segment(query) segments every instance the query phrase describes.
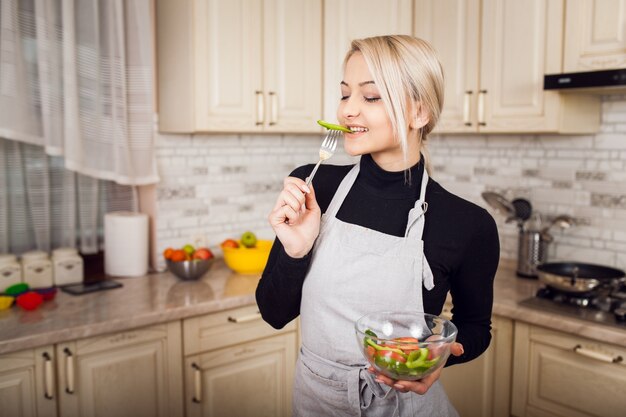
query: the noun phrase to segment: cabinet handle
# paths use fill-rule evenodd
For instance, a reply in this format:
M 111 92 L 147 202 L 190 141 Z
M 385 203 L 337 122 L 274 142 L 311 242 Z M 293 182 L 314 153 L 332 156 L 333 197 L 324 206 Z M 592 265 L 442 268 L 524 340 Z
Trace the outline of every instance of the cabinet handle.
M 463 112 L 463 121 L 466 127 L 467 126 L 472 126 L 471 119 L 470 120 L 471 114 L 470 116 L 471 98 L 473 91 L 471 90 L 467 90 L 464 95 Z
M 264 93 L 262 91 L 256 90 L 255 93 L 257 101 L 256 126 L 263 125 L 265 121 L 264 97 Z
M 486 93 L 487 95 L 487 90 L 481 90 L 479 91 L 478 100 L 478 125 L 482 126 L 486 126 L 486 123 L 484 117 L 484 103 Z
M 623 361 L 623 357 L 619 355 L 615 356 L 612 356 L 609 354 L 582 347 L 579 343 L 573 349 L 574 352 L 583 356 L 584 356 L 601 361 L 609 363 L 619 363 Z
M 202 401 L 201 378 L 201 369 L 196 363 L 192 363 L 191 367 L 192 366 L 194 374 L 194 395 L 192 399 L 193 403 L 199 403 Z
M 74 394 L 74 358 L 72 352 L 68 349 L 70 348 L 66 348 L 62 351 L 66 354 L 66 387 L 65 391 L 69 394 Z
M 234 323 L 243 323 L 255 320 L 261 319 L 262 317 L 259 311 L 255 313 L 239 317 L 234 317 L 230 316 L 228 317 L 228 321 Z
M 54 399 L 52 394 L 54 391 L 52 370 L 52 359 L 48 352 L 44 352 L 42 356 L 44 357 L 44 397 L 47 399 Z
M 269 125 L 273 125 L 272 126 L 277 124 L 278 114 L 278 102 L 277 95 L 275 92 L 271 91 L 267 94 L 269 94 L 270 102 L 270 120 Z

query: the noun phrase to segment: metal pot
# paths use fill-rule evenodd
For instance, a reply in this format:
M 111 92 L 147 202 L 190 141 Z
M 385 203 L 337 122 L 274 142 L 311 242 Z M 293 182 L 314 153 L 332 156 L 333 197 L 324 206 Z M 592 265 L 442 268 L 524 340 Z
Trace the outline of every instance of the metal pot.
M 559 263 L 546 263 L 538 266 L 537 269 L 539 281 L 554 289 L 568 293 L 583 294 L 592 292 L 599 288 L 604 286 L 617 285 L 620 281 L 624 283 L 625 272 L 615 268 L 600 265 L 570 262 L 563 262 Z

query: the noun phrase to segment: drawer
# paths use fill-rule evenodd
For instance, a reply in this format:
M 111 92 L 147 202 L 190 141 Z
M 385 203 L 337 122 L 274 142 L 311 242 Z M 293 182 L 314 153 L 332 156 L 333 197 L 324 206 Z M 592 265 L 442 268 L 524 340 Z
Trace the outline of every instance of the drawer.
M 282 329 L 276 330 L 263 321 L 256 305 L 252 305 L 183 320 L 184 355 L 189 355 L 216 349 L 249 341 L 284 333 L 296 331 L 296 320 L 292 321 Z

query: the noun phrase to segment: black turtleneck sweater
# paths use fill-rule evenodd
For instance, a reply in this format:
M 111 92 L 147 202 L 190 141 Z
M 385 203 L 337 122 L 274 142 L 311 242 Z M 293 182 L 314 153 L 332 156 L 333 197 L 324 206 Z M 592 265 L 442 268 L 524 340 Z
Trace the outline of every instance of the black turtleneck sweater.
M 464 355 L 450 358 L 447 365 L 472 360 L 486 350 L 490 342 L 491 317 L 493 298 L 493 282 L 499 259 L 499 240 L 495 222 L 487 211 L 448 192 L 431 178 L 428 182 L 426 192 L 427 210 L 423 237 L 425 254 L 433 272 L 435 286 L 431 291 L 423 290 L 424 312 L 437 315 L 441 313 L 448 291 L 451 293 L 453 305 L 452 320 L 458 329 L 457 341 L 464 345 Z M 424 164 L 420 163 L 411 168 L 411 185 L 407 184 L 404 172 L 388 172 L 380 168 L 368 154 L 360 159 L 360 172 L 337 214 L 339 220 L 396 236 L 404 236 L 409 213 L 419 196 Z M 297 260 L 286 254 L 280 241 L 276 239 L 272 248 L 267 265 L 256 290 L 256 299 L 263 319 L 275 328 L 281 328 L 299 315 L 303 283 L 310 266 L 311 254 Z M 325 212 L 340 183 L 353 166 L 322 165 L 315 177 L 314 184 L 316 197 L 321 210 Z M 306 165 L 293 171 L 291 176 L 305 179 L 314 166 Z

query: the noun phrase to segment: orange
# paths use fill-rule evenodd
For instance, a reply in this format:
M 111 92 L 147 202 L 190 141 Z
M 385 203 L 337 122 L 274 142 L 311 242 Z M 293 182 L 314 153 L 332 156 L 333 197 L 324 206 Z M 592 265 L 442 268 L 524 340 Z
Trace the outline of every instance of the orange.
M 187 257 L 187 255 L 183 250 L 179 249 L 175 250 L 174 250 L 170 258 L 171 261 L 176 262 L 185 261 Z
M 170 247 L 169 247 L 164 250 L 163 255 L 165 259 L 171 259 L 171 257 L 174 251 L 174 249 Z

